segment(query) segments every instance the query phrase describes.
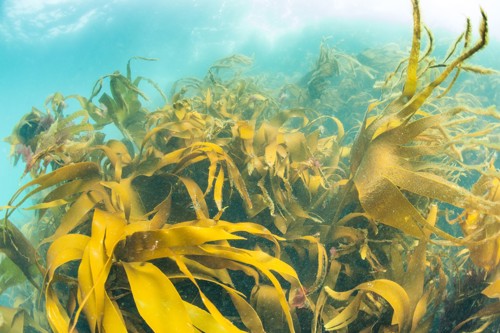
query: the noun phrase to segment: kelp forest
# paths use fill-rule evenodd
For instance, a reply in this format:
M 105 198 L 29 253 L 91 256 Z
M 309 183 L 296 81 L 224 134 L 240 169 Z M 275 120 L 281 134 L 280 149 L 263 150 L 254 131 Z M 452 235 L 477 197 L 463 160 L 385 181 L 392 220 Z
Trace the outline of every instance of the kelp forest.
M 433 34 L 421 21 L 418 0 L 413 0 L 413 34 L 408 52 L 390 45 L 351 55 L 332 47 L 329 38 L 322 40 L 315 63 L 296 80 L 284 75 L 249 75 L 253 59 L 237 54 L 213 63 L 203 78 L 178 79 L 166 93 L 152 79 L 133 75 L 133 62 L 156 60 L 136 57 L 127 62 L 125 74 L 116 71 L 97 80 L 89 96 L 52 94 L 41 110 L 36 108 L 24 115 L 8 138 L 14 163 L 23 163 L 25 182 L 2 207 L 0 293 L 11 302 L 0 308 L 0 332 L 496 332 L 500 326 L 500 173 L 495 159 L 500 147 L 500 114 L 492 100 L 498 101 L 500 77 L 495 70 L 474 65 L 472 57 L 488 44 L 488 24 L 485 12 L 478 28 L 465 21 L 464 30 L 441 56 L 435 55 Z M 35 214 L 32 220 L 14 224 L 14 214 L 27 210 Z M 160 108 L 148 109 L 151 94 L 164 101 Z

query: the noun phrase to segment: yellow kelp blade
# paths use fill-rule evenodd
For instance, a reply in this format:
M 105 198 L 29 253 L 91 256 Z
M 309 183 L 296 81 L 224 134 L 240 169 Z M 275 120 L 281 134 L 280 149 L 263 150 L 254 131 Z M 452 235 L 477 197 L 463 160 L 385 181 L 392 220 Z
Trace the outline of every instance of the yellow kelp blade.
M 91 331 L 94 332 L 96 328 L 101 329 L 105 302 L 107 295 L 105 284 L 111 267 L 111 256 L 118 241 L 123 238 L 126 221 L 114 214 L 96 209 L 94 214 L 90 239 L 84 251 L 82 259 L 78 271 L 78 278 L 79 288 L 78 299 L 80 307 L 76 316 L 77 317 L 82 308 L 86 315 Z
M 183 302 L 177 290 L 171 281 L 164 275 L 162 271 L 152 264 L 147 262 L 140 263 L 134 262 L 126 263 L 122 263 L 128 278 L 135 303 L 141 316 L 154 331 L 158 333 L 175 333 L 194 332 L 193 326 Z
M 417 74 L 419 58 L 420 48 L 421 25 L 420 18 L 420 13 L 418 0 L 412 0 L 413 10 L 413 32 L 412 45 L 409 60 L 407 71 L 407 76 L 402 95 L 402 97 L 411 98 L 416 91 L 417 87 Z
M 419 238 L 425 237 L 424 233 L 419 227 L 416 222 L 426 221 L 418 211 L 408 200 L 395 185 L 383 177 L 376 184 L 377 188 L 373 192 L 367 191 L 362 187 L 357 187 L 359 195 L 359 199 L 363 208 L 371 219 L 377 220 L 384 224 L 391 226 L 400 230 L 409 235 Z
M 240 232 L 244 232 L 267 239 L 275 245 L 276 257 L 279 257 L 279 253 L 280 247 L 278 241 L 282 241 L 286 239 L 273 234 L 265 227 L 259 224 L 250 222 L 240 222 L 236 223 L 220 220 L 216 221 L 216 225 L 226 231 L 231 233 Z
M 50 173 L 34 179 L 18 189 L 9 202 L 10 206 L 18 196 L 31 186 L 38 185 L 38 186 L 23 197 L 17 205 L 18 206 L 22 204 L 26 199 L 39 192 L 52 186 L 64 181 L 70 181 L 79 178 L 87 179 L 87 180 L 100 177 L 99 172 L 99 167 L 96 163 L 90 162 L 81 162 L 64 166 Z
M 162 228 L 167 222 L 170 215 L 171 210 L 172 196 L 172 192 L 169 192 L 168 196 L 159 204 L 153 209 L 154 216 L 153 217 L 150 221 L 151 227 L 153 230 Z
M 210 192 L 212 188 L 215 177 L 217 167 L 219 163 L 219 158 L 216 153 L 212 151 L 207 151 L 206 154 L 210 163 L 210 165 L 208 169 L 208 179 L 207 186 L 205 192 L 205 194 Z
M 123 251 L 115 254 L 124 260 L 135 261 L 148 261 L 154 259 L 168 257 L 173 249 L 180 247 L 198 246 L 208 242 L 214 242 L 224 240 L 241 240 L 245 238 L 227 232 L 221 228 L 217 227 L 205 228 L 207 227 L 183 226 L 172 226 L 174 227 L 157 230 L 135 232 L 126 238 L 126 246 Z
M 70 207 L 62 217 L 59 225 L 53 234 L 42 241 L 42 244 L 50 242 L 68 233 L 85 221 L 85 218 L 90 211 L 98 204 L 110 200 L 105 190 L 101 185 L 97 185 L 95 191 L 90 191 L 86 193 L 82 193 L 77 200 L 72 203 Z
M 457 207 L 474 210 L 478 210 L 486 214 L 500 215 L 500 202 L 493 202 L 474 195 L 470 192 L 452 182 L 430 173 L 418 172 L 411 171 L 400 167 L 388 167 L 383 175 L 393 183 L 401 188 L 417 194 L 449 203 Z
M 188 302 L 183 301 L 186 310 L 188 314 L 193 326 L 196 328 L 196 332 L 201 332 L 205 333 L 212 332 L 229 333 L 232 331 L 229 331 L 213 317 L 210 313 Z
M 107 294 L 105 294 L 104 303 L 104 310 L 102 324 L 104 332 L 123 333 L 127 333 L 128 331 L 126 326 L 125 321 L 119 308 L 116 302 L 111 300 Z
M 101 179 L 99 176 L 96 176 L 92 178 L 86 178 L 74 179 L 70 181 L 64 182 L 55 186 L 53 190 L 46 195 L 43 199 L 43 203 L 49 204 L 49 206 L 51 202 L 57 202 L 64 203 L 61 200 L 67 201 L 70 206 L 77 197 L 78 194 L 100 189 L 102 187 L 99 183 Z M 39 212 L 40 218 L 41 220 L 46 210 L 42 207 Z
M 344 308 L 342 312 L 333 318 L 333 319 L 326 323 L 324 325 L 325 330 L 330 331 L 342 329 L 346 327 L 357 319 L 362 298 L 365 293 L 358 293 L 354 298 L 349 304 L 348 306 Z M 332 292 L 330 288 L 326 287 L 325 289 L 328 295 L 333 296 Z
M 191 199 L 193 208 L 196 214 L 197 219 L 207 219 L 209 216 L 208 207 L 204 198 L 204 193 L 200 188 L 197 183 L 190 178 L 184 177 L 178 177 L 180 181 L 184 184 L 188 192 Z
M 204 305 L 207 309 L 212 317 L 220 324 L 222 325 L 227 332 L 232 333 L 240 333 L 244 332 L 239 329 L 226 318 L 222 314 L 216 306 L 212 302 L 203 292 L 196 280 L 187 266 L 184 261 L 185 257 L 177 255 L 173 252 L 171 252 L 170 256 L 176 263 L 179 269 L 197 288 L 201 299 Z
M 330 260 L 330 266 L 327 271 L 325 277 L 323 287 L 319 294 L 317 299 L 314 305 L 314 317 L 312 323 L 312 333 L 322 332 L 321 323 L 320 325 L 321 320 L 324 322 L 329 322 L 330 317 L 326 316 L 324 311 L 328 298 L 326 288 L 333 289 L 337 283 L 337 280 L 341 270 L 342 266 L 339 262 L 335 260 Z
M 500 299 L 500 278 L 499 278 L 496 280 L 486 288 L 482 291 L 482 295 L 483 294 L 490 298 L 496 298 Z
M 458 67 L 466 60 L 483 48 L 487 44 L 488 38 L 488 27 L 486 14 L 481 9 L 481 21 L 479 29 L 480 37 L 478 41 L 472 46 L 467 48 L 447 66 L 444 69 L 434 80 L 412 97 L 410 101 L 398 113 L 402 116 L 413 114 L 422 106 L 435 89 L 437 87 L 443 83 L 453 71 Z
M 225 289 L 228 293 L 234 305 L 238 312 L 242 322 L 252 333 L 264 333 L 264 329 L 262 325 L 261 319 L 255 310 L 247 301 L 244 297 L 239 295 L 234 289 L 225 287 Z
M 128 177 L 130 178 L 123 179 L 119 182 L 109 181 L 111 182 L 103 182 L 100 184 L 112 190 L 112 201 L 114 204 L 116 210 L 124 212 L 125 218 L 127 220 L 142 217 L 144 213 L 141 200 L 137 193 L 132 186 L 133 177 Z
M 263 285 L 256 285 L 252 291 L 251 296 L 251 302 L 263 323 L 263 325 L 267 332 L 275 332 L 280 333 L 289 332 L 286 322 L 286 318 L 284 315 L 283 310 L 279 302 L 279 296 L 277 291 L 273 286 L 261 284 Z
M 424 294 L 425 277 L 427 257 L 427 239 L 420 239 L 411 256 L 408 261 L 408 266 L 405 274 L 401 277 L 403 280 L 402 285 L 408 293 L 410 301 L 410 309 L 413 313 L 412 324 L 412 332 L 415 332 L 420 322 L 424 317 L 427 311 L 429 292 L 429 287 Z M 436 204 L 432 204 L 426 219 L 429 225 L 435 226 L 437 220 L 438 208 Z M 429 236 L 430 232 L 426 231 L 427 236 Z
M 343 300 L 347 299 L 354 291 L 374 292 L 386 300 L 390 304 L 393 309 L 392 325 L 398 325 L 398 332 L 406 332 L 411 321 L 410 312 L 410 300 L 405 290 L 397 283 L 393 281 L 385 279 L 379 279 L 363 283 L 351 290 L 344 292 L 336 292 L 327 287 L 324 288 L 332 298 Z M 340 324 L 335 318 L 327 324 L 335 327 Z M 349 319 L 352 316 L 348 316 Z
M 290 332 L 294 332 L 294 326 L 286 296 L 280 283 L 271 270 L 276 272 L 284 278 L 292 282 L 298 281 L 298 277 L 294 269 L 284 262 L 268 255 L 262 251 L 255 251 L 239 249 L 228 247 L 223 247 L 215 245 L 206 244 L 199 247 L 201 250 L 213 256 L 227 259 L 246 264 L 257 269 L 267 277 L 277 291 L 279 302 L 286 318 Z
M 69 234 L 57 238 L 50 246 L 47 252 L 46 258 L 47 264 L 47 279 L 46 277 L 47 288 L 50 286 L 55 272 L 59 267 L 71 261 L 81 259 L 84 251 L 90 239 L 88 236 L 79 234 Z
M 214 199 L 217 207 L 220 212 L 222 209 L 222 195 L 224 179 L 224 171 L 222 167 L 221 166 L 215 183 L 214 192 Z
M 46 303 L 46 315 L 50 326 L 53 331 L 57 333 L 67 333 L 69 330 L 70 319 L 65 308 L 61 304 L 55 291 L 51 288 L 46 291 L 45 295 Z
M 90 238 L 88 236 L 77 234 L 70 234 L 62 236 L 54 241 L 49 248 L 47 254 L 47 271 L 45 297 L 46 295 L 46 306 L 47 318 L 52 329 L 56 332 L 66 332 L 68 331 L 70 319 L 66 311 L 60 302 L 56 293 L 52 288 L 51 285 L 54 274 L 58 267 L 71 261 L 81 259 L 85 248 Z
M 244 295 L 234 288 L 227 285 L 228 283 L 232 285 L 230 279 L 224 283 L 214 271 L 202 265 L 195 261 L 191 261 L 184 257 L 183 260 L 186 264 L 193 271 L 193 264 L 202 269 L 202 272 L 197 274 L 193 274 L 197 281 L 201 280 L 208 281 L 217 285 L 226 291 L 230 297 L 240 317 L 242 323 L 253 333 L 264 333 L 264 328 L 262 327 L 262 323 L 254 308 L 248 303 Z M 194 326 L 204 332 L 211 332 L 213 331 L 203 329 L 195 319 L 190 311 L 189 314 Z M 185 275 L 179 274 L 181 275 L 169 275 L 169 279 L 187 279 Z M 215 332 L 225 331 L 220 325 L 221 329 Z M 209 321 L 215 319 L 211 316 Z M 221 270 L 227 274 L 227 270 Z M 205 314 L 210 316 L 209 312 Z

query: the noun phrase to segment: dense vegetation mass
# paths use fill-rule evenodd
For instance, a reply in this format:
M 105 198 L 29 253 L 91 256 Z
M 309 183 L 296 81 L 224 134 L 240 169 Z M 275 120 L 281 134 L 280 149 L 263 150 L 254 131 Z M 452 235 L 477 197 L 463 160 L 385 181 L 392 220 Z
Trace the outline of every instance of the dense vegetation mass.
M 238 54 L 213 63 L 204 79 L 188 78 L 177 81 L 168 98 L 154 82 L 143 77 L 132 77 L 130 60 L 125 75 L 118 72 L 99 78 L 90 97 L 56 93 L 47 99 L 45 112 L 35 108 L 23 117 L 8 139 L 16 163 L 22 161 L 31 180 L 17 191 L 4 208 L 0 242 L 2 272 L 0 291 L 13 296 L 11 308 L 0 307 L 0 332 L 245 332 L 416 332 L 474 330 L 478 332 L 500 325 L 500 177 L 494 158 L 499 149 L 498 110 L 482 105 L 472 93 L 453 89 L 460 73 L 493 74 L 486 82 L 499 84 L 495 71 L 468 64 L 468 60 L 487 44 L 488 26 L 484 12 L 477 41 L 473 40 L 470 23 L 442 59 L 433 58 L 433 34 L 421 24 L 418 1 L 413 0 L 414 30 L 409 57 L 393 47 L 369 50 L 355 57 L 333 49 L 324 40 L 315 67 L 295 83 L 276 87 L 276 79 L 248 76 L 245 72 L 253 60 Z M 20 207 L 36 211 L 36 218 L 19 229 L 8 219 Z M 165 100 L 164 106 L 148 111 L 144 84 Z M 421 34 L 426 33 L 426 47 L 421 47 Z M 113 126 L 120 137 L 110 139 Z M 78 105 L 78 110 L 70 113 L 68 105 Z

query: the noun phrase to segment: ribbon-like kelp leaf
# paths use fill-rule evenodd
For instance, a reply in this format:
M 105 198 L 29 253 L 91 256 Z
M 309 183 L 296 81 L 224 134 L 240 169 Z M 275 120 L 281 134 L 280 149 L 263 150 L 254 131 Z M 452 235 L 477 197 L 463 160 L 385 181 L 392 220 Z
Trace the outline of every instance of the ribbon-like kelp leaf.
M 230 183 L 235 187 L 240 195 L 244 200 L 248 208 L 253 206 L 244 181 L 236 165 L 228 154 L 218 145 L 208 142 L 195 142 L 189 147 L 180 149 L 164 155 L 155 167 L 157 173 L 163 168 L 169 165 L 176 164 L 175 168 L 172 172 L 176 175 L 189 166 L 195 164 L 208 158 L 211 163 L 211 168 L 215 168 L 216 164 L 225 165 Z M 184 177 L 178 178 L 185 184 L 196 210 L 199 203 L 201 211 L 197 211 L 197 214 L 202 213 L 206 216 L 202 218 L 208 218 L 208 209 L 204 206 L 204 192 L 199 193 L 199 186 L 188 178 Z M 209 172 L 208 186 L 212 186 L 215 171 Z M 197 190 L 194 185 L 198 188 Z
M 80 178 L 88 181 L 99 177 L 99 166 L 92 162 L 81 162 L 64 166 L 48 174 L 36 178 L 26 184 L 18 189 L 9 202 L 9 206 L 13 206 L 14 201 L 27 189 L 33 186 L 38 185 L 35 189 L 29 192 L 17 203 L 16 207 L 22 205 L 28 198 L 41 191 L 65 181 L 72 181 Z
M 224 240 L 242 240 L 242 237 L 227 232 L 221 228 L 215 227 L 210 228 L 191 226 L 176 226 L 168 228 L 148 231 L 139 231 L 132 234 L 126 239 L 126 247 L 117 253 L 117 256 L 123 260 L 138 261 L 148 261 L 159 258 L 167 257 L 172 252 L 171 248 L 177 248 L 195 246 L 199 246 L 208 242 L 212 242 Z M 143 251 L 145 249 L 150 251 Z
M 261 319 L 264 327 L 267 332 L 274 332 L 281 333 L 290 332 L 279 299 L 279 295 L 277 291 L 273 286 L 260 284 L 262 285 L 256 285 L 252 291 L 250 301 Z
M 192 321 L 193 325 L 196 329 L 196 332 L 214 332 L 229 333 L 232 331 L 228 330 L 222 325 L 208 312 L 188 302 L 184 301 L 184 305 L 189 314 L 190 320 Z
M 284 278 L 296 283 L 298 279 L 295 271 L 288 265 L 283 262 L 260 251 L 253 251 L 233 248 L 228 245 L 210 245 L 209 242 L 221 240 L 243 239 L 239 236 L 233 235 L 232 232 L 247 232 L 251 234 L 272 236 L 261 227 L 251 224 L 242 225 L 233 227 L 230 223 L 223 223 L 219 221 L 211 227 L 197 227 L 189 225 L 177 225 L 161 230 L 139 232 L 127 237 L 126 248 L 118 252 L 118 257 L 127 260 L 142 262 L 165 257 L 173 258 L 186 276 L 192 275 L 183 258 L 190 255 L 200 257 L 199 262 L 204 263 L 203 257 L 209 257 L 206 259 L 220 261 L 223 265 L 226 260 L 232 261 L 254 267 L 266 276 L 277 290 L 279 296 L 279 300 L 291 329 L 293 328 L 288 306 L 284 292 L 279 282 L 271 270 L 276 272 Z M 219 317 L 218 313 L 208 310 L 212 315 Z M 191 280 L 195 283 L 195 278 L 192 276 Z M 219 321 L 224 321 L 221 317 Z
M 85 312 L 89 326 L 92 332 L 101 328 L 103 324 L 105 304 L 109 298 L 105 285 L 107 277 L 111 268 L 111 256 L 110 256 L 119 240 L 123 237 L 126 223 L 124 219 L 120 218 L 113 214 L 96 209 L 94 213 L 94 217 L 92 221 L 92 229 L 90 239 L 84 250 L 83 256 L 78 271 L 78 300 L 81 308 Z
M 53 331 L 59 333 L 67 333 L 69 329 L 70 319 L 65 308 L 61 304 L 59 300 L 56 292 L 52 289 L 48 289 L 45 293 L 46 305 L 45 304 L 46 315 L 50 326 Z
M 56 332 L 60 333 L 69 331 L 70 319 L 65 308 L 61 304 L 56 292 L 52 288 L 52 283 L 55 272 L 59 267 L 73 260 L 79 260 L 83 257 L 84 250 L 87 245 L 90 238 L 88 236 L 76 234 L 72 234 L 68 235 L 64 235 L 56 239 L 51 245 L 47 253 L 47 263 L 48 267 L 46 275 L 46 288 L 45 293 L 47 318 L 52 329 Z
M 337 315 L 330 321 L 324 324 L 325 330 L 330 331 L 343 329 L 345 328 L 357 319 L 360 308 L 362 297 L 365 295 L 362 293 L 358 293 L 351 301 L 348 306 L 343 309 L 342 312 Z M 331 290 L 324 287 L 326 292 L 331 298 L 333 294 Z
M 109 200 L 109 196 L 102 185 L 97 184 L 93 190 L 88 192 L 82 193 L 71 205 L 61 219 L 59 225 L 53 234 L 42 241 L 42 244 L 51 242 L 68 233 L 86 221 L 85 217 L 99 204 L 102 203 L 106 204 Z M 110 203 L 105 206 L 111 207 Z M 58 188 L 61 189 L 62 186 Z
M 405 276 L 401 277 L 403 281 L 403 286 L 408 294 L 410 301 L 410 310 L 413 314 L 412 319 L 411 331 L 415 332 L 421 324 L 423 318 L 427 311 L 429 295 L 426 291 L 424 294 L 425 282 L 425 276 L 427 256 L 426 253 L 428 243 L 426 239 L 421 239 L 415 248 L 409 260 Z M 434 227 L 437 221 L 438 207 L 434 203 L 430 208 L 427 218 L 427 222 Z M 429 237 L 430 232 L 425 232 Z M 428 285 L 427 292 L 431 289 Z M 436 300 L 439 295 L 435 295 Z
M 164 275 L 162 271 L 152 264 L 145 262 L 140 263 L 134 262 L 127 263 L 123 262 L 122 264 L 125 269 L 135 303 L 141 316 L 154 332 L 176 332 L 180 333 L 187 332 L 194 332 L 189 315 L 177 290 L 170 280 Z
M 214 274 L 215 270 L 207 268 L 195 261 L 191 261 L 185 258 L 184 261 L 193 273 L 192 275 L 198 280 L 208 281 L 215 284 L 223 289 L 227 292 L 240 316 L 240 318 L 243 323 L 250 331 L 250 332 L 263 333 L 264 329 L 261 321 L 256 311 L 247 301 L 242 293 L 233 288 L 228 274 L 228 279 L 225 283 L 221 283 L 220 275 L 217 280 Z M 189 310 L 189 315 L 195 327 L 199 329 L 203 332 L 210 332 L 214 330 L 206 329 L 207 324 L 197 321 L 197 316 L 193 316 L 193 312 Z M 171 279 L 186 279 L 187 277 L 181 274 L 170 274 L 167 276 Z M 219 329 L 214 331 L 220 332 L 224 330 L 223 326 L 218 324 L 213 317 L 207 318 L 214 322 L 209 325 L 218 325 Z M 198 267 L 203 272 L 196 274 L 194 271 L 194 266 Z M 223 269 L 218 271 L 227 273 L 227 270 Z M 188 311 L 191 307 L 187 307 Z M 206 316 L 210 316 L 207 312 Z
M 156 229 L 161 229 L 167 222 L 170 215 L 171 210 L 172 198 L 172 192 L 169 192 L 168 196 L 159 204 L 153 209 L 152 213 L 154 213 L 154 215 L 150 221 L 151 227 L 153 230 Z
M 123 212 L 124 218 L 128 221 L 131 219 L 138 219 L 144 215 L 144 208 L 139 195 L 133 188 L 133 184 L 132 183 L 134 179 L 133 177 L 128 177 L 130 178 L 123 179 L 119 182 L 100 182 L 103 186 L 111 190 L 111 201 L 116 211 Z
M 184 177 L 179 177 L 179 179 L 185 186 L 188 192 L 191 199 L 193 208 L 195 211 L 197 219 L 206 219 L 209 217 L 208 208 L 202 191 L 196 183 L 192 179 Z
M 126 326 L 124 318 L 120 309 L 116 301 L 110 299 L 110 297 L 105 293 L 104 305 L 103 322 L 102 320 L 103 326 L 103 331 L 108 332 L 127 333 L 129 331 Z
M 222 209 L 222 193 L 224 181 L 224 169 L 221 167 L 218 174 L 215 184 L 214 191 L 214 199 L 218 209 L 220 212 Z
M 408 295 L 404 289 L 400 285 L 393 281 L 385 279 L 379 279 L 363 283 L 351 290 L 344 292 L 336 292 L 328 287 L 324 287 L 330 297 L 340 300 L 347 300 L 352 293 L 356 291 L 367 292 L 372 292 L 382 297 L 390 304 L 394 311 L 392 319 L 392 325 L 398 325 L 398 332 L 405 332 L 408 328 L 411 320 L 410 315 L 410 303 Z M 348 322 L 353 320 L 353 317 L 357 316 L 362 293 L 358 293 L 350 305 L 343 310 L 340 315 L 324 325 L 326 330 L 339 329 L 348 325 Z M 347 313 L 344 315 L 344 310 Z
M 108 159 L 110 164 L 114 169 L 114 181 L 120 181 L 122 174 L 122 169 L 126 166 L 132 162 L 132 158 L 126 146 L 123 142 L 115 140 L 110 140 L 104 145 L 99 145 L 94 147 L 94 149 L 99 149 L 103 151 Z
M 328 316 L 328 311 L 324 311 L 327 304 L 328 299 L 328 295 L 326 291 L 326 287 L 333 289 L 337 283 L 341 268 L 341 264 L 337 261 L 333 259 L 330 263 L 324 279 L 323 288 L 321 288 L 320 292 L 314 305 L 314 317 L 311 324 L 312 331 L 313 333 L 324 331 L 320 324 L 320 317 L 324 322 L 328 322 L 333 319 L 332 316 Z
M 111 96 L 106 93 L 102 94 L 98 101 L 104 106 L 105 112 L 97 112 L 94 108 L 92 114 L 100 126 L 112 122 L 122 133 L 127 140 L 139 147 L 146 132 L 144 127 L 147 111 L 142 106 L 139 96 L 148 101 L 148 97 L 137 87 L 142 78 L 138 78 L 132 82 L 131 78 L 123 76 L 118 72 L 100 78 L 96 83 L 89 101 L 91 102 L 93 98 L 100 93 L 104 79 L 109 77 Z M 127 68 L 130 75 L 130 63 Z
M 255 251 L 235 249 L 230 247 L 225 248 L 213 245 L 207 245 L 200 246 L 201 252 L 197 251 L 201 256 L 202 254 L 225 258 L 246 264 L 256 268 L 268 278 L 277 292 L 280 305 L 284 313 L 289 328 L 291 332 L 294 332 L 294 328 L 289 306 L 284 292 L 279 282 L 271 270 L 277 272 L 279 275 L 288 280 L 294 282 L 298 281 L 298 277 L 294 269 L 287 264 L 261 251 Z M 187 255 L 190 251 L 183 254 Z
M 226 331 L 235 333 L 239 333 L 243 332 L 235 326 L 226 318 L 221 314 L 219 310 L 212 302 L 203 292 L 192 273 L 190 271 L 182 257 L 173 252 L 168 249 L 163 249 L 169 252 L 168 258 L 169 257 L 175 261 L 180 271 L 195 285 L 198 290 L 201 299 L 204 305 L 216 321 L 223 327 L 223 331 Z

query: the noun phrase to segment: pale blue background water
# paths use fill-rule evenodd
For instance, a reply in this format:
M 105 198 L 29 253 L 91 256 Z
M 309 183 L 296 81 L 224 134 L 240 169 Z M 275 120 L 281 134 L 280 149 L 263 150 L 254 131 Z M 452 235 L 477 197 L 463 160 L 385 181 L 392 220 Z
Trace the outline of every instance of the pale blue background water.
M 95 82 L 100 76 L 119 70 L 124 72 L 127 60 L 135 55 L 159 58 L 158 62 L 134 62 L 133 72 L 154 79 L 167 93 L 175 80 L 187 76 L 202 77 L 210 64 L 220 58 L 236 53 L 242 53 L 255 58 L 254 72 L 304 73 L 313 65 L 322 37 L 332 36 L 332 45 L 340 50 L 356 53 L 368 47 L 394 41 L 404 48 L 411 42 L 411 6 L 409 0 L 334 0 L 230 1 L 212 0 L 200 1 L 120 0 L 108 1 L 86 0 L 3 0 L 0 4 L 0 138 L 6 137 L 23 114 L 28 113 L 33 105 L 41 109 L 46 96 L 58 91 L 66 95 L 75 93 L 88 96 Z M 488 11 L 492 33 L 491 44 L 474 62 L 500 69 L 499 49 L 498 45 L 500 30 L 500 8 L 495 0 L 443 1 L 422 0 L 422 17 L 435 32 L 436 41 L 448 44 L 462 31 L 466 14 L 477 23 L 480 3 Z M 18 187 L 29 178 L 20 179 L 23 169 L 20 165 L 15 169 L 8 159 L 9 145 L 0 142 L 0 206 L 5 205 Z

